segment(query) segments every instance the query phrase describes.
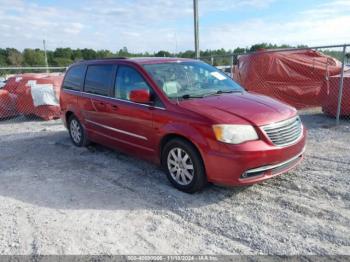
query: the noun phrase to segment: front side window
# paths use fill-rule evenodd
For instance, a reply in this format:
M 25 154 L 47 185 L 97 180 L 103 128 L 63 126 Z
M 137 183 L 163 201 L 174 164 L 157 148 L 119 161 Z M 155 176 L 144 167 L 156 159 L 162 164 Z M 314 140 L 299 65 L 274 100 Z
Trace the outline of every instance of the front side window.
M 115 66 L 106 64 L 107 65 L 90 65 L 87 70 L 84 88 L 84 91 L 90 93 L 106 96 L 108 96 L 110 92 L 110 88 L 112 84 L 113 78 L 114 67 Z
M 115 97 L 119 99 L 128 100 L 130 100 L 130 93 L 132 90 L 145 89 L 147 89 L 151 94 L 151 89 L 147 83 L 140 74 L 137 70 L 127 66 L 119 66 L 117 74 L 117 78 L 115 84 Z
M 66 74 L 63 84 L 63 88 L 68 89 L 79 91 L 84 79 L 86 66 L 84 65 L 77 65 L 71 67 Z
M 206 96 L 224 93 L 239 92 L 245 91 L 242 87 L 226 75 L 214 67 L 202 62 L 193 61 L 189 62 L 176 62 L 156 64 L 147 64 L 143 66 L 157 84 L 169 98 L 200 98 Z

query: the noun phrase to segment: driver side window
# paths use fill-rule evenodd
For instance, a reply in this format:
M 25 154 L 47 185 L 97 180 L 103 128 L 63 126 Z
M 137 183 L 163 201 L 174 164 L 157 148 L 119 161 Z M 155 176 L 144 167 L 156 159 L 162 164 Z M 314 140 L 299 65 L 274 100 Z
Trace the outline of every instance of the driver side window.
M 128 66 L 124 66 L 122 65 L 120 66 L 119 66 L 115 83 L 115 93 L 114 93 L 116 98 L 124 100 L 130 100 L 130 92 L 133 90 L 143 89 L 147 89 L 150 93 L 151 89 L 147 83 L 140 74 L 138 71 Z

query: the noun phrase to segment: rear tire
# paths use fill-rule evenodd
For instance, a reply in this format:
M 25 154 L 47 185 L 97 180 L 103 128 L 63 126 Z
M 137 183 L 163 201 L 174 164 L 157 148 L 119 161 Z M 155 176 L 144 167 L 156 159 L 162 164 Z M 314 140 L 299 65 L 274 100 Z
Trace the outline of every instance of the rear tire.
M 69 117 L 68 122 L 68 128 L 70 136 L 71 139 L 74 145 L 78 147 L 87 146 L 89 143 L 88 139 L 87 139 L 85 130 L 78 119 L 73 115 Z
M 167 176 L 172 185 L 178 189 L 184 192 L 189 193 L 193 193 L 197 192 L 201 190 L 205 187 L 207 183 L 207 179 L 203 162 L 201 157 L 199 153 L 195 147 L 190 143 L 182 139 L 176 138 L 169 141 L 164 147 L 162 151 L 162 164 L 165 171 L 166 169 Z

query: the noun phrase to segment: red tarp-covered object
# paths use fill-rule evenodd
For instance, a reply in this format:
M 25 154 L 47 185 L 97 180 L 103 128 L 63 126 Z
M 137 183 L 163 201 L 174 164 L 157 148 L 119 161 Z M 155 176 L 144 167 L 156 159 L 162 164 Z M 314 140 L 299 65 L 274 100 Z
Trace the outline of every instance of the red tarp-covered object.
M 0 119 L 2 118 L 6 118 L 15 116 L 17 115 L 16 106 L 16 96 L 11 94 L 6 90 L 0 90 Z
M 339 91 L 339 87 L 341 75 L 337 75 L 329 77 L 329 81 L 324 81 L 322 89 L 322 108 L 323 112 L 332 116 L 336 116 L 337 111 Z M 350 116 L 350 70 L 344 72 L 344 76 L 343 89 L 341 106 L 340 115 L 343 116 Z
M 15 99 L 15 108 L 16 114 L 29 115 L 35 115 L 45 120 L 59 118 L 60 115 L 59 98 L 60 87 L 63 79 L 63 75 L 53 74 L 24 74 L 9 78 L 3 89 L 13 96 Z M 7 106 L 4 102 L 3 105 Z M 1 118 L 1 111 L 0 116 Z
M 238 64 L 234 69 L 233 75 L 236 81 L 248 90 L 279 99 L 298 108 L 303 108 L 317 106 L 321 106 L 321 89 L 324 81 L 327 75 L 332 76 L 341 73 L 341 65 L 339 61 L 333 58 L 312 50 L 302 50 L 300 51 L 294 51 L 258 52 L 251 54 L 239 56 Z

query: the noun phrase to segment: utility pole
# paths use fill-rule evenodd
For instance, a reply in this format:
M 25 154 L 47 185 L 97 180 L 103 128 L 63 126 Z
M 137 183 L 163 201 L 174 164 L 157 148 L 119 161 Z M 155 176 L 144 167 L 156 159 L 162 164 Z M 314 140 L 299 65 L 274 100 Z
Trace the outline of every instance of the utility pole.
M 195 50 L 195 58 L 198 59 L 200 58 L 199 41 L 199 35 L 198 14 L 198 0 L 193 0 L 194 16 L 194 32 Z
M 177 34 L 175 31 L 175 52 L 174 56 L 176 57 L 178 52 L 178 45 Z
M 45 59 L 46 73 L 49 73 L 48 64 L 47 54 L 46 49 L 46 42 L 47 41 L 43 40 L 43 44 L 44 50 Z
M 346 59 L 346 50 L 347 46 L 345 44 L 343 47 L 342 58 L 342 62 L 341 77 L 339 83 L 338 101 L 336 116 L 336 125 L 339 125 L 340 117 L 341 113 L 342 101 L 343 97 L 344 79 L 344 75 Z

